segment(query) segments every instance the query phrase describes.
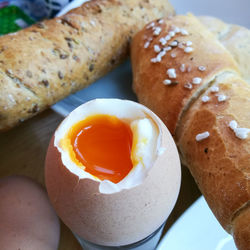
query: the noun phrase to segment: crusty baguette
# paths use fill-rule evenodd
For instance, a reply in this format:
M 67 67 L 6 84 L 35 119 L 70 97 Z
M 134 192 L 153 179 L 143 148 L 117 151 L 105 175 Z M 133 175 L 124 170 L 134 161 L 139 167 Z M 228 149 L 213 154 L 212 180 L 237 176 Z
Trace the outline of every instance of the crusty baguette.
M 202 16 L 198 18 L 211 32 L 215 34 L 217 38 L 226 48 L 232 55 L 235 60 L 238 64 L 241 73 L 243 78 L 250 84 L 250 66 L 249 62 L 250 54 L 250 30 L 244 27 L 237 25 L 232 24 L 228 24 L 224 22 L 217 18 L 209 16 Z
M 61 17 L 39 23 L 19 32 L 0 37 L 0 131 L 11 127 L 43 110 L 47 107 L 70 94 L 86 86 L 102 76 L 124 60 L 127 56 L 131 37 L 148 22 L 153 19 L 174 14 L 174 10 L 168 1 L 160 0 L 122 0 L 92 0 L 73 10 Z
M 208 204 L 225 230 L 234 235 L 237 246 L 241 249 L 249 249 L 250 229 L 245 223 L 243 218 L 249 218 L 250 200 L 250 130 L 245 133 L 236 135 L 237 131 L 230 128 L 229 123 L 233 120 L 237 121 L 238 127 L 250 129 L 250 86 L 241 77 L 235 61 L 231 55 L 220 43 L 213 34 L 208 31 L 193 15 L 166 18 L 163 22 L 155 22 L 155 26 L 149 24 L 133 38 L 131 55 L 133 74 L 133 87 L 139 100 L 158 114 L 168 127 L 173 135 L 178 146 L 183 163 L 188 166 Z M 161 49 L 171 47 L 158 62 L 150 60 L 160 54 L 157 44 Z M 167 35 L 171 37 L 163 47 L 162 43 Z M 151 26 L 161 28 L 160 34 L 154 33 L 158 29 Z M 167 73 L 169 69 L 174 69 L 174 72 Z M 241 232 L 241 225 L 244 226 L 244 232 Z M 239 139 L 248 134 L 246 139 Z M 150 45 L 144 44 L 150 41 Z

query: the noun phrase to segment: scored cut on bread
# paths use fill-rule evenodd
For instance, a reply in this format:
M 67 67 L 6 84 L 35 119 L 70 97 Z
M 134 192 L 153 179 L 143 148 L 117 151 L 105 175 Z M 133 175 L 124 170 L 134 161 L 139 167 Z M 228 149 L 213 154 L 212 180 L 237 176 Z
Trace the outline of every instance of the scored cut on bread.
M 85 3 L 78 8 L 72 10 L 63 16 L 41 22 L 18 32 L 0 37 L 0 131 L 5 130 L 32 116 L 72 93 L 85 87 L 114 68 L 128 56 L 130 38 L 149 21 L 167 15 L 174 15 L 174 10 L 168 1 L 160 0 L 141 0 L 137 1 L 129 0 L 93 0 Z
M 198 19 L 190 14 L 186 16 L 178 16 L 167 18 L 160 22 L 151 22 L 133 38 L 131 55 L 133 74 L 133 87 L 140 102 L 152 109 L 165 123 L 174 137 L 179 150 L 182 161 L 190 170 L 209 206 L 225 230 L 232 234 L 239 249 L 249 249 L 250 227 L 244 224 L 244 232 L 239 231 L 244 222 L 243 216 L 249 216 L 250 202 L 250 108 L 250 85 L 242 79 L 237 64 L 230 53 Z M 159 34 L 155 34 L 155 30 L 160 30 Z

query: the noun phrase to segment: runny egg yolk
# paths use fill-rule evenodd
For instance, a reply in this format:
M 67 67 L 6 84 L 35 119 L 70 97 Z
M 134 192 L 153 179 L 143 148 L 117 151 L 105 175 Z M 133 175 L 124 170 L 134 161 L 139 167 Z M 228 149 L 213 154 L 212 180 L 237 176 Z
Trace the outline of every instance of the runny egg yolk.
M 85 171 L 102 180 L 109 180 L 114 183 L 118 183 L 129 173 L 133 166 L 131 158 L 131 152 L 133 135 L 129 125 L 114 116 L 108 115 L 93 115 L 95 116 L 90 116 L 74 125 L 71 130 L 70 136 L 71 144 L 77 160 L 85 167 Z

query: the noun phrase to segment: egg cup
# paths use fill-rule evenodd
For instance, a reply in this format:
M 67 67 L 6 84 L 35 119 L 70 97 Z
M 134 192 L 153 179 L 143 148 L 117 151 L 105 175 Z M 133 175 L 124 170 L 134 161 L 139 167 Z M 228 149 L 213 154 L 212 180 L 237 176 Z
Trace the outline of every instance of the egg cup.
M 159 241 L 162 234 L 162 232 L 166 223 L 165 221 L 157 230 L 150 235 L 143 239 L 135 243 L 129 244 L 130 245 L 116 246 L 103 246 L 92 243 L 85 240 L 75 234 L 74 234 L 77 239 L 83 248 L 83 249 L 100 250 L 109 250 L 122 249 L 127 250 L 125 249 L 142 250 L 151 250 L 156 249 L 156 245 L 157 246 Z

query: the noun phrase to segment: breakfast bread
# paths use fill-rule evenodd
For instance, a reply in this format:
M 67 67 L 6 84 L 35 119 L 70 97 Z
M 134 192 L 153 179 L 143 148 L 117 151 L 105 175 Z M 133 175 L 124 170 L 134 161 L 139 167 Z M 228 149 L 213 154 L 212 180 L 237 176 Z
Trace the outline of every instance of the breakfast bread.
M 159 22 L 155 21 L 148 24 L 133 38 L 131 54 L 133 74 L 133 87 L 140 102 L 152 109 L 165 123 L 174 137 L 179 150 L 182 161 L 190 170 L 209 206 L 225 230 L 232 234 L 239 249 L 246 249 L 247 239 L 250 234 L 249 226 L 245 225 L 242 213 L 244 210 L 244 217 L 249 216 L 250 184 L 250 115 L 249 111 L 250 103 L 250 85 L 242 79 L 237 64 L 229 52 L 203 24 L 196 18 L 190 14 L 186 16 L 176 16 Z M 244 233 L 239 229 L 244 226 Z M 156 30 L 160 31 L 157 36 Z
M 250 30 L 244 27 L 237 25 L 232 24 L 228 24 L 214 17 L 206 16 L 202 16 L 198 18 L 211 32 L 215 34 L 217 38 L 226 48 L 232 55 L 238 64 L 243 78 L 250 84 L 250 68 L 249 64 L 250 52 Z
M 238 210 L 246 206 L 249 201 L 250 195 L 250 184 L 249 180 L 250 168 L 250 140 L 241 138 L 237 132 L 231 128 L 230 122 L 237 121 L 237 127 L 244 128 L 250 128 L 249 123 L 250 119 L 249 104 L 250 89 L 249 85 L 238 76 L 230 73 L 224 73 L 214 79 L 212 86 L 202 93 L 183 115 L 176 133 L 176 140 L 179 150 L 181 156 L 195 178 L 200 189 L 214 213 L 224 228 L 231 233 L 233 219 Z M 209 134 L 207 138 L 199 140 L 197 135 L 207 133 Z M 219 88 L 218 92 L 212 92 L 215 86 Z M 225 96 L 225 100 L 221 101 L 219 100 Z M 203 101 L 209 98 L 208 102 Z
M 123 61 L 128 56 L 130 38 L 148 22 L 153 19 L 175 14 L 173 8 L 167 1 L 159 0 L 141 0 L 137 1 L 129 0 L 92 0 L 60 17 L 38 23 L 16 33 L 5 35 L 0 38 L 0 131 L 5 130 L 34 115 L 70 94 L 85 87 L 111 70 Z
M 238 216 L 236 216 L 233 222 L 234 224 L 234 237 L 236 244 L 239 249 L 249 250 L 250 248 L 250 210 L 249 208 L 250 204 L 248 204 L 248 208 L 240 212 Z
M 218 40 L 194 17 L 188 17 L 177 16 L 161 23 L 157 22 L 152 22 L 136 35 L 133 41 L 131 56 L 133 71 L 133 88 L 138 97 L 140 102 L 149 106 L 167 125 L 170 132 L 174 135 L 178 121 L 182 113 L 190 104 L 213 80 L 218 75 L 225 71 L 232 72 L 238 72 L 238 67 L 229 52 L 225 50 Z M 161 29 L 160 35 L 154 35 L 157 28 Z M 195 79 L 202 82 L 196 84 L 192 84 Z M 174 29 L 182 31 L 175 33 Z M 164 80 L 170 80 L 169 84 Z M 198 43 L 199 45 L 194 48 Z

